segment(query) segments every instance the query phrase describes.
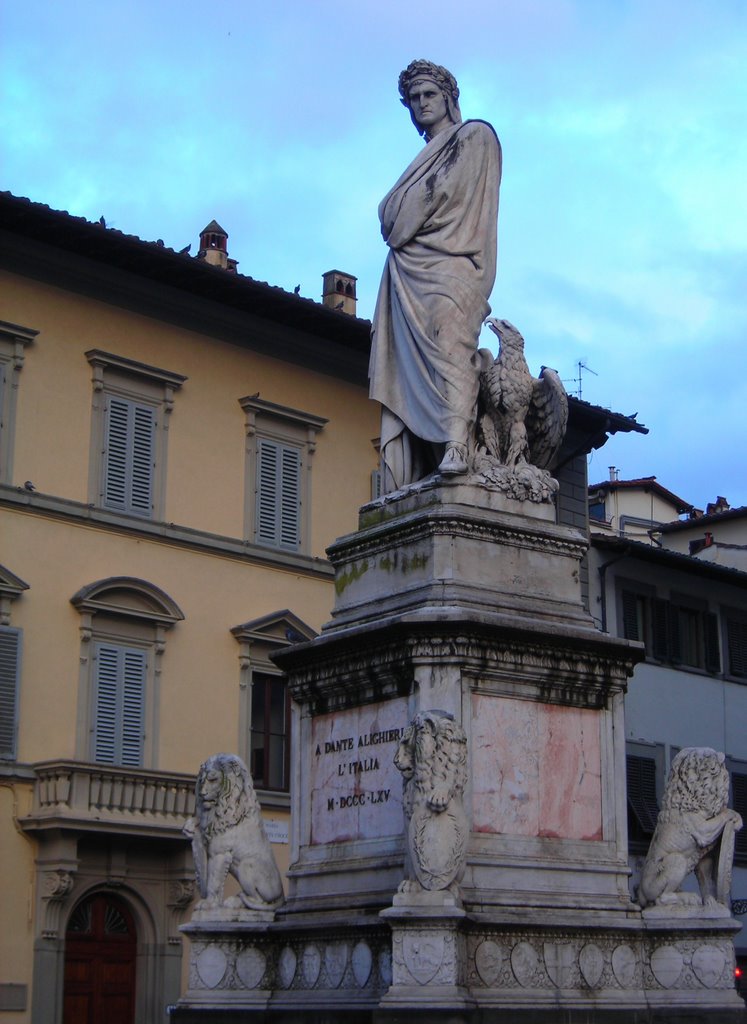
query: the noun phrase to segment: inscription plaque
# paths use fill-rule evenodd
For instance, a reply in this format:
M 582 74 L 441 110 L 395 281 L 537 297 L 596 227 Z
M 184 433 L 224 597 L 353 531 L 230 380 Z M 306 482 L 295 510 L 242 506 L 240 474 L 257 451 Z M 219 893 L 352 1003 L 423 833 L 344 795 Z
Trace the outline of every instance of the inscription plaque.
M 400 698 L 392 701 L 369 705 L 315 718 L 312 725 L 309 763 L 311 786 L 311 844 L 399 835 L 404 827 L 402 808 L 402 778 L 394 764 L 394 757 L 408 721 L 407 700 Z

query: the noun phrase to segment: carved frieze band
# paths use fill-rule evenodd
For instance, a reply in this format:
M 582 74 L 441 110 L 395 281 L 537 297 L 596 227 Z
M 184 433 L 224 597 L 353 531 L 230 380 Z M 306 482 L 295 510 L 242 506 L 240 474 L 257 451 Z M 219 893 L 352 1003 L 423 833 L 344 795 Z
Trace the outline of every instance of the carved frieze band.
M 288 672 L 292 696 L 301 701 L 321 697 L 332 701 L 337 694 L 343 700 L 352 693 L 358 703 L 368 684 L 372 684 L 372 700 L 410 692 L 415 663 L 426 661 L 444 664 L 461 664 L 477 684 L 489 691 L 502 692 L 502 680 L 512 683 L 518 678 L 536 687 L 538 698 L 600 707 L 610 692 L 623 692 L 631 666 L 592 650 L 565 650 L 548 644 L 520 645 L 515 642 L 482 641 L 479 636 L 441 634 L 433 633 L 426 636 L 404 638 L 400 641 L 359 646 L 357 650 L 343 650 L 335 657 L 321 659 L 308 667 L 296 670 L 293 666 L 282 666 Z
M 338 990 L 369 991 L 376 997 L 387 989 L 392 981 L 392 957 L 387 934 L 365 938 L 300 938 L 287 941 L 280 937 L 274 941 L 234 941 L 221 939 L 193 942 L 190 966 L 190 990 L 248 990 L 273 988 L 281 990 Z
M 470 938 L 469 951 L 470 963 L 468 983 L 475 988 L 635 990 L 651 991 L 675 987 L 679 990 L 728 989 L 733 985 L 731 943 L 718 937 L 664 939 L 660 942 L 642 943 L 631 936 L 631 942 L 621 941 L 619 936 L 595 936 L 593 940 L 573 935 L 556 935 L 551 939 L 531 935 L 513 936 L 507 941 L 505 933 Z
M 392 936 L 284 938 L 280 936 L 253 941 L 217 937 L 193 941 L 190 968 L 190 989 L 234 992 L 273 989 L 280 991 L 353 992 L 378 1000 L 390 986 L 468 985 L 480 1002 L 480 991 L 495 989 L 538 992 L 570 989 L 603 992 L 729 990 L 733 987 L 731 942 L 714 935 L 645 941 L 632 934 L 628 942 L 619 935 L 546 934 L 486 932 L 465 937 L 458 929 L 427 926 L 394 928 Z

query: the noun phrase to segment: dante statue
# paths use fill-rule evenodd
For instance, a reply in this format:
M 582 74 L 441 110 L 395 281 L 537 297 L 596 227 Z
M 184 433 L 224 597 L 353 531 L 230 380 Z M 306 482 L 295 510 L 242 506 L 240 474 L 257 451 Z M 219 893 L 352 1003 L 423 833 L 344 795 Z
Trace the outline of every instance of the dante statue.
M 461 121 L 457 80 L 444 68 L 422 59 L 411 63 L 399 76 L 399 94 L 426 144 L 378 207 L 384 239 L 390 248 L 374 315 L 370 369 L 371 397 L 382 404 L 381 451 L 385 491 L 391 491 L 421 479 L 437 468 L 444 475 L 464 474 L 468 469 L 468 443 L 474 431 L 479 385 L 480 361 L 476 347 L 481 325 L 490 310 L 488 299 L 496 273 L 497 220 L 502 150 L 492 126 L 480 120 Z

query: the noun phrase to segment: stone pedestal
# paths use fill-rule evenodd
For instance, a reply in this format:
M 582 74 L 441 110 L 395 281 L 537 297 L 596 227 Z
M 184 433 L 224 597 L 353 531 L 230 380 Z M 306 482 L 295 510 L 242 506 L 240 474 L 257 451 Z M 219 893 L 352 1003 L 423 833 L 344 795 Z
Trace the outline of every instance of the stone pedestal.
M 291 863 L 287 904 L 260 933 L 195 921 L 188 929 L 193 943 L 192 986 L 179 1011 L 184 1021 L 208 1003 L 215 1011 L 266 1006 L 269 1020 L 333 1020 L 400 1021 L 421 1010 L 430 1021 L 447 1011 L 460 1020 L 486 1022 L 511 1009 L 512 1020 L 540 1020 L 539 1013 L 585 1013 L 556 1019 L 594 1021 L 653 1007 L 677 1021 L 690 1006 L 725 1022 L 743 1008 L 733 988 L 732 921 L 645 919 L 628 893 L 623 695 L 641 647 L 598 633 L 581 603 L 580 564 L 587 545 L 581 533 L 556 524 L 550 506 L 512 502 L 476 484 L 435 479 L 362 508 L 359 529 L 329 549 L 336 575 L 336 606 L 320 637 L 277 655 L 294 697 Z M 451 714 L 467 736 L 468 780 L 463 802 L 471 828 L 462 880 L 448 892 L 425 893 L 403 883 L 405 855 L 402 778 L 393 758 L 413 716 L 432 708 Z

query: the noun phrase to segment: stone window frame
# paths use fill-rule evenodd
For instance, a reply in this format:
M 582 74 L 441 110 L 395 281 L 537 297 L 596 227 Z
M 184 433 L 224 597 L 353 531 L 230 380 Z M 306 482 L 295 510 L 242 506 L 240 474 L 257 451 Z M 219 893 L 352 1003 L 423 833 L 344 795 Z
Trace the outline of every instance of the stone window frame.
M 318 634 L 287 608 L 232 627 L 230 631 L 239 644 L 239 753 L 251 772 L 252 698 L 255 673 L 263 682 L 269 677 L 275 677 L 280 685 L 284 685 L 286 677 L 271 660 L 271 654 L 286 647 L 290 644 L 313 639 Z M 268 790 L 256 787 L 263 806 L 289 806 L 288 788 L 281 790 Z M 292 709 L 289 702 L 286 724 L 286 734 L 290 745 Z M 288 763 L 292 762 L 292 752 L 289 748 Z
M 40 332 L 35 329 L 0 320 L 0 483 L 11 484 L 13 477 L 13 465 L 17 403 L 20 375 L 25 359 L 25 347 L 34 342 Z
M 113 513 L 160 521 L 164 520 L 169 420 L 174 407 L 174 396 L 188 378 L 186 376 L 97 349 L 92 349 L 84 353 L 92 368 L 93 397 L 88 499 L 91 505 Z M 107 460 L 107 428 L 108 406 L 111 399 L 120 399 L 133 408 L 144 407 L 152 409 L 154 414 L 153 465 L 150 478 L 151 486 L 151 513 L 106 503 L 104 491 L 105 487 Z
M 166 633 L 176 623 L 184 619 L 184 614 L 173 599 L 154 584 L 142 579 L 121 576 L 103 579 L 86 585 L 73 595 L 71 602 L 80 614 L 80 660 L 75 759 L 96 764 L 95 747 L 97 644 L 141 649 L 146 655 L 143 701 L 143 735 L 141 763 L 137 766 L 128 764 L 127 768 L 158 769 L 160 694 L 162 661 L 166 646 Z
M 312 458 L 315 451 L 317 434 L 329 421 L 325 418 L 267 401 L 252 395 L 238 399 L 245 416 L 245 483 L 244 506 L 244 536 L 247 542 L 267 549 L 309 554 L 311 541 L 311 496 Z M 293 546 L 259 540 L 259 524 L 258 520 L 260 443 L 263 439 L 287 448 L 295 448 L 299 456 L 298 543 Z
M 0 711 L 2 718 L 0 725 L 0 761 L 15 761 L 17 757 L 17 750 L 23 645 L 23 629 L 11 626 L 11 606 L 30 586 L 4 566 L 0 564 Z

